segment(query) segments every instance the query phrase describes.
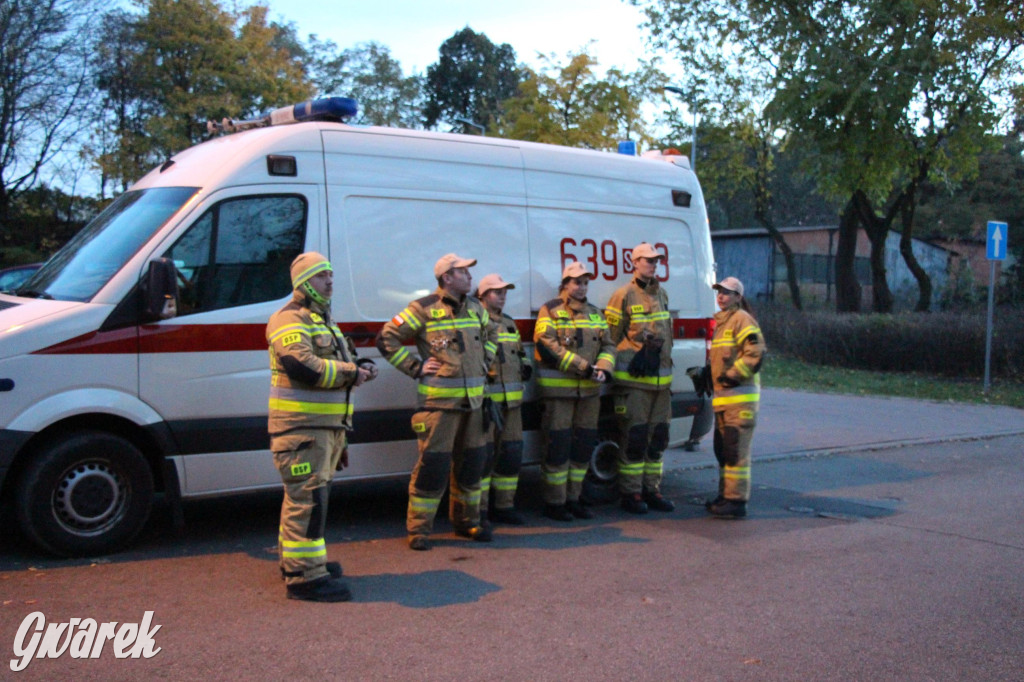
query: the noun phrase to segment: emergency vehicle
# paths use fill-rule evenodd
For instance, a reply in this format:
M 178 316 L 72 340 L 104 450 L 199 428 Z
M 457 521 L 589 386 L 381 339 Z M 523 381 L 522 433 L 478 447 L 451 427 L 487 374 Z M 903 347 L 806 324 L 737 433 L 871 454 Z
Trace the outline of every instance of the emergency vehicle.
M 675 330 L 672 441 L 676 445 L 710 430 L 710 408 L 685 371 L 706 364 L 714 310 L 712 249 L 702 192 L 685 156 L 655 154 L 648 158 L 477 136 L 347 125 L 355 103 L 345 98 L 325 98 L 278 110 L 259 122 L 210 124 L 226 133 L 175 155 L 116 199 L 13 294 L 0 294 L 0 496 L 13 506 L 24 534 L 43 549 L 62 555 L 99 555 L 127 545 L 145 525 L 156 493 L 163 493 L 178 512 L 183 500 L 280 487 L 267 436 L 269 374 L 265 325 L 290 296 L 289 263 L 301 252 L 312 250 L 328 255 L 334 268 L 333 316 L 363 357 L 376 358 L 381 377 L 353 392 L 356 409 L 349 466 L 336 480 L 407 475 L 418 454 L 409 419 L 416 403 L 416 384 L 381 359 L 372 341 L 382 325 L 410 302 L 435 290 L 432 267 L 438 257 L 452 251 L 478 260 L 473 279 L 495 271 L 515 286 L 505 307 L 529 342 L 536 312 L 556 294 L 563 265 L 578 259 L 596 274 L 588 299 L 602 309 L 614 290 L 632 278 L 631 248 L 646 240 L 667 257 L 657 274 L 669 295 Z M 538 461 L 538 406 L 531 386 L 526 395 L 527 460 Z

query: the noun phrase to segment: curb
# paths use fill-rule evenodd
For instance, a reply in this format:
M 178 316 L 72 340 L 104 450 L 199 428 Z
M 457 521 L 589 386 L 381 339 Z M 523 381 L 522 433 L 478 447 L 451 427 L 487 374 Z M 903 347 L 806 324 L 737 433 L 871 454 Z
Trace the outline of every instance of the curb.
M 1024 429 L 1014 429 L 1012 430 L 966 434 L 887 441 L 841 446 L 807 449 L 753 456 L 752 462 L 773 462 L 804 458 L 825 457 L 856 453 L 926 445 L 996 439 L 1015 436 L 1024 436 Z M 701 463 L 685 464 L 671 468 L 680 471 L 711 469 L 719 467 L 715 461 Z

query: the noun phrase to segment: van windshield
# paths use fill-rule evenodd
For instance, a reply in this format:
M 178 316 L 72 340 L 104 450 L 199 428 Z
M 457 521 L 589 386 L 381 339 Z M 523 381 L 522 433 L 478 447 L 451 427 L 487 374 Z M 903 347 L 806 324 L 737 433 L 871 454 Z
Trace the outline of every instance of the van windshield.
M 80 231 L 15 292 L 17 295 L 60 300 L 89 301 L 159 228 L 199 190 L 193 187 L 170 187 L 130 191 L 123 194 Z

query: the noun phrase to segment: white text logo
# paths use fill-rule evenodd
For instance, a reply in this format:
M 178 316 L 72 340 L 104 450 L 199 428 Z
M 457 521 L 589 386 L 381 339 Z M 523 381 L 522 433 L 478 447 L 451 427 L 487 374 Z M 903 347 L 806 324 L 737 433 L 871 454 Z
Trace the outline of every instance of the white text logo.
M 66 653 L 72 658 L 99 658 L 106 642 L 111 639 L 115 658 L 151 658 L 162 650 L 156 646 L 153 637 L 162 626 L 158 625 L 150 629 L 153 611 L 145 611 L 141 624 L 123 622 L 119 629 L 117 622 L 98 623 L 92 618 L 72 618 L 68 623 L 46 623 L 43 612 L 34 612 L 26 616 L 18 630 L 14 643 L 13 653 L 20 658 L 10 660 L 11 671 L 25 670 L 32 658 L 58 658 Z

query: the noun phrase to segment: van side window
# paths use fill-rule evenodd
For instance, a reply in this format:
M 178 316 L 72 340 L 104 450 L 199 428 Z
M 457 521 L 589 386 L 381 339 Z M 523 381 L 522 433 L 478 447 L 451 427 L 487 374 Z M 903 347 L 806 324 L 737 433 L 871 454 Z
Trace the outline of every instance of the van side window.
M 304 197 L 289 195 L 265 195 L 229 199 L 216 204 L 199 218 L 164 256 L 174 261 L 180 275 L 181 285 L 178 316 L 280 299 L 291 291 L 289 267 L 293 259 L 302 252 L 305 239 L 307 207 Z

